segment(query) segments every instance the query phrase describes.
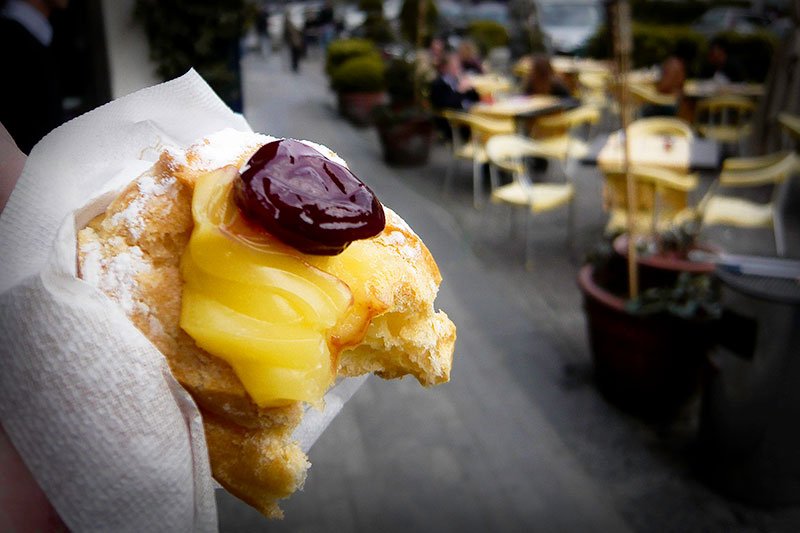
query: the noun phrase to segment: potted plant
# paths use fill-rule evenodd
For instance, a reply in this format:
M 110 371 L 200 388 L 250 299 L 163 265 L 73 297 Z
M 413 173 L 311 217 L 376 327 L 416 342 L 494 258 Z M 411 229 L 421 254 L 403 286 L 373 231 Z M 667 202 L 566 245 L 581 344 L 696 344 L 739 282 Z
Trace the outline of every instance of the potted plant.
M 412 166 L 425 164 L 428 159 L 434 131 L 431 113 L 422 106 L 423 99 L 419 95 L 421 84 L 417 77 L 417 70 L 415 61 L 407 56 L 390 60 L 386 69 L 386 81 L 390 104 L 376 107 L 373 114 L 374 120 L 382 146 L 385 161 L 391 165 Z
M 373 108 L 385 102 L 385 91 L 384 64 L 378 55 L 369 54 L 349 59 L 331 71 L 331 83 L 333 88 L 337 93 L 339 110 L 340 114 L 357 126 L 365 126 L 371 124 Z
M 637 253 L 636 258 L 638 266 L 641 289 L 674 284 L 681 273 L 698 274 L 711 274 L 715 269 L 715 263 L 690 260 L 690 252 L 697 251 L 715 253 L 719 251 L 716 247 L 698 242 L 700 224 L 698 220 L 689 220 L 682 224 L 672 227 L 661 233 L 639 237 L 636 242 Z M 614 251 L 623 258 L 628 259 L 628 234 L 622 233 L 613 240 Z
M 611 242 L 604 245 L 605 250 L 584 266 L 579 273 L 578 282 L 582 295 L 598 388 L 614 403 L 632 412 L 650 418 L 668 417 L 677 412 L 697 388 L 708 350 L 713 344 L 715 324 L 720 315 L 719 294 L 709 273 L 682 272 L 670 283 L 654 284 L 631 299 L 629 294 L 625 260 L 613 251 Z
M 671 282 L 649 280 L 653 285 L 640 292 L 640 262 L 637 258 L 635 213 L 638 202 L 635 180 L 631 172 L 626 144 L 622 164 L 627 193 L 627 234 L 631 236 L 627 243 L 625 257 L 613 252 L 613 244 L 609 241 L 579 273 L 578 282 L 582 295 L 597 384 L 607 397 L 628 410 L 650 417 L 662 417 L 674 414 L 697 388 L 708 350 L 712 347 L 714 327 L 720 314 L 719 295 L 709 274 L 682 272 Z M 630 120 L 627 78 L 632 47 L 630 12 L 627 0 L 615 0 L 607 4 L 608 22 L 613 44 L 615 73 L 620 81 L 618 95 L 622 128 L 626 129 Z M 694 238 L 687 238 L 686 243 L 694 243 Z

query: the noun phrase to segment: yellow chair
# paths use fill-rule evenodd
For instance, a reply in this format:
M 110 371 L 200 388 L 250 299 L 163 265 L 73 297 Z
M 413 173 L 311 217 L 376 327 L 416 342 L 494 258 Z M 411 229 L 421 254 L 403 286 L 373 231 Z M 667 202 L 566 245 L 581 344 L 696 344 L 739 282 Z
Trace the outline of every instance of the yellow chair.
M 725 161 L 719 178 L 712 186 L 698 207 L 703 226 L 722 225 L 744 228 L 772 228 L 777 255 L 782 257 L 785 253 L 784 231 L 780 214 L 780 209 L 786 194 L 788 179 L 800 169 L 800 157 L 796 153 L 787 151 L 754 158 L 732 158 Z M 762 203 L 738 196 L 720 195 L 719 188 L 738 189 L 753 189 L 760 188 L 771 185 L 772 192 L 770 201 Z
M 573 135 L 574 130 L 584 127 L 592 128 L 597 125 L 600 120 L 601 115 L 600 111 L 596 106 L 587 104 L 557 114 L 544 116 L 536 120 L 532 137 L 539 141 L 542 147 L 546 146 L 549 156 L 566 161 L 568 156 L 577 159 L 587 154 L 590 146 L 584 141 Z M 587 139 L 592 135 L 590 130 L 586 135 Z
M 632 103 L 638 114 L 644 106 L 648 105 L 659 106 L 669 106 L 676 107 L 678 102 L 676 95 L 659 93 L 656 89 L 654 84 L 646 83 L 630 83 L 628 87 Z
M 691 126 L 681 119 L 670 117 L 650 117 L 638 119 L 632 122 L 628 125 L 627 132 L 632 138 L 636 136 L 654 136 L 667 135 L 684 138 L 691 140 L 694 136 Z
M 489 161 L 485 149 L 485 144 L 493 135 L 514 133 L 514 121 L 501 119 L 493 119 L 464 112 L 449 110 L 443 110 L 438 115 L 448 121 L 452 132 L 451 151 L 452 158 L 446 172 L 443 187 L 445 194 L 449 190 L 458 160 L 464 160 L 472 162 L 473 182 L 473 204 L 477 209 L 480 205 L 482 174 L 482 166 Z M 468 129 L 470 138 L 466 140 L 461 135 L 461 129 Z
M 535 157 L 547 159 L 549 167 L 562 164 L 563 160 L 549 147 L 538 141 L 517 135 L 498 135 L 488 140 L 486 150 L 489 159 L 493 188 L 491 199 L 493 203 L 502 203 L 513 206 L 522 207 L 527 210 L 525 229 L 526 236 L 525 263 L 529 269 L 532 263 L 531 223 L 535 214 L 553 210 L 568 205 L 569 209 L 567 238 L 571 245 L 572 239 L 574 213 L 573 204 L 575 189 L 570 175 L 564 171 L 565 181 L 561 183 L 543 182 L 533 182 L 526 169 L 525 158 Z M 496 173 L 498 168 L 516 168 L 512 173 L 512 182 L 498 187 Z
M 689 197 L 692 191 L 696 189 L 699 180 L 697 174 L 681 174 L 662 168 L 634 166 L 629 170 L 635 183 L 637 200 L 634 210 L 634 230 L 636 234 L 651 234 L 665 230 L 692 217 L 695 213 L 690 206 Z M 610 215 L 606 227 L 608 233 L 627 231 L 628 209 L 628 194 L 625 173 L 620 169 L 604 170 L 605 181 L 604 188 L 604 206 Z
M 750 133 L 751 129 L 750 124 L 755 108 L 753 101 L 743 96 L 731 95 L 721 95 L 703 99 L 697 102 L 695 109 L 695 129 L 704 137 L 713 139 L 721 143 L 733 145 L 738 149 L 740 144 Z

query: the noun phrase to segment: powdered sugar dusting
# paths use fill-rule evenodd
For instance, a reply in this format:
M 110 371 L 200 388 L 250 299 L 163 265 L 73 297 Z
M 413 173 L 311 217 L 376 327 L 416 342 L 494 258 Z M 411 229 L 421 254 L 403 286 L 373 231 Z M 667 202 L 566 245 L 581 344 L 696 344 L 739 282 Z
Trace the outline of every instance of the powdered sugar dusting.
M 110 296 L 121 305 L 123 309 L 129 316 L 135 313 L 149 313 L 149 307 L 138 298 L 137 291 L 137 276 L 151 271 L 151 265 L 145 261 L 143 251 L 137 246 L 130 247 L 119 253 L 110 257 L 103 256 L 101 245 L 96 241 L 91 241 L 81 245 L 82 260 L 81 265 L 81 274 L 84 280 Z M 120 245 L 119 240 L 111 239 L 109 245 Z
M 420 258 L 421 252 L 419 243 L 410 241 L 402 231 L 395 230 L 383 236 L 382 238 L 385 243 L 397 248 L 402 256 L 406 259 L 413 262 Z
M 226 128 L 210 135 L 191 147 L 189 152 L 192 165 L 196 170 L 212 170 L 232 164 L 238 164 L 241 157 L 247 148 L 254 149 L 278 139 L 258 133 L 238 131 L 231 128 Z
M 177 194 L 177 190 L 175 186 L 178 183 L 175 177 L 168 177 L 158 182 L 153 176 L 147 175 L 143 175 L 136 182 L 140 194 L 133 199 L 124 210 L 114 214 L 109 220 L 110 224 L 113 226 L 121 225 L 127 228 L 132 238 L 136 240 L 140 238 L 144 230 L 144 220 L 143 213 L 147 205 L 153 197 L 168 195 L 172 198 Z
M 186 152 L 182 149 L 174 145 L 164 145 L 164 151 L 168 157 L 168 163 L 171 170 L 175 170 L 177 167 L 189 165 L 186 158 Z

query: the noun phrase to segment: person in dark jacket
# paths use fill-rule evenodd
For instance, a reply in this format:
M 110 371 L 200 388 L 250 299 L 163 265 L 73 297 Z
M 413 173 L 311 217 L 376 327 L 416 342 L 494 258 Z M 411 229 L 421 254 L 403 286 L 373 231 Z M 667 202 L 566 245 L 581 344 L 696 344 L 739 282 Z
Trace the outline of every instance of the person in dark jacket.
M 734 58 L 729 55 L 728 44 L 724 38 L 718 37 L 711 40 L 708 50 L 706 63 L 701 70 L 700 78 L 708 79 L 712 79 L 719 82 L 730 83 L 742 82 L 745 78 L 744 69 L 740 63 Z
M 48 18 L 54 8 L 66 8 L 67 0 L 41 0 L 37 1 L 9 0 L 4 2 L 0 11 L 0 48 L 3 52 L 0 62 L 4 78 L 0 86 L 0 121 L 7 129 L 20 149 L 27 154 L 40 139 L 63 121 L 63 111 L 57 74 L 58 70 L 52 46 L 53 31 Z
M 438 75 L 431 84 L 430 91 L 430 98 L 432 106 L 437 109 L 445 109 L 466 110 L 480 99 L 478 94 L 463 75 L 460 58 L 457 53 L 451 53 L 446 54 L 437 69 Z
M 475 103 L 480 100 L 479 95 L 464 76 L 459 55 L 453 51 L 446 54 L 437 67 L 438 74 L 430 86 L 430 101 L 433 108 L 437 110 L 451 109 L 458 111 L 466 111 Z M 452 138 L 452 132 L 447 120 L 438 117 L 435 124 L 447 140 Z M 460 133 L 463 138 L 468 137 L 468 131 Z

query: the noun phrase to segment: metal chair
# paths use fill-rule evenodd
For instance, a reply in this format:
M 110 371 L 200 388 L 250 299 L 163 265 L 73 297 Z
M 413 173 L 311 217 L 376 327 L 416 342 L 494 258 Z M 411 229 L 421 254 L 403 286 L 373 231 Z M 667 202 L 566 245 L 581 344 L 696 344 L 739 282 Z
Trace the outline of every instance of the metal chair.
M 698 206 L 703 226 L 721 225 L 745 228 L 772 228 L 777 256 L 783 256 L 786 250 L 783 225 L 780 215 L 780 210 L 786 195 L 789 178 L 800 169 L 800 156 L 793 152 L 787 151 L 754 158 L 730 158 L 724 161 L 722 172 Z M 743 190 L 761 188 L 767 186 L 773 187 L 769 202 L 758 202 L 744 197 L 719 194 L 719 189 L 734 189 Z
M 443 110 L 438 115 L 447 121 L 452 131 L 451 150 L 452 158 L 447 168 L 443 185 L 443 194 L 450 189 L 455 169 L 459 161 L 464 160 L 472 162 L 473 184 L 473 203 L 476 208 L 480 206 L 482 171 L 483 165 L 488 162 L 485 145 L 490 138 L 496 135 L 513 133 L 514 129 L 513 121 L 494 119 L 474 115 L 466 112 Z M 462 130 L 469 131 L 469 138 L 465 139 L 462 135 Z
M 526 269 L 532 266 L 532 252 L 531 227 L 534 215 L 560 208 L 565 205 L 569 207 L 567 236 L 568 244 L 571 249 L 574 221 L 573 203 L 575 192 L 571 174 L 566 169 L 566 162 L 569 157 L 569 150 L 563 151 L 550 144 L 517 135 L 500 135 L 491 138 L 487 143 L 486 149 L 490 165 L 490 173 L 493 190 L 491 196 L 492 202 L 525 208 L 527 212 L 525 227 L 525 259 Z M 565 179 L 561 182 L 534 182 L 528 173 L 525 159 L 533 157 L 547 159 L 549 169 L 555 166 L 559 166 Z M 512 183 L 500 186 L 497 174 L 499 168 L 512 168 Z

